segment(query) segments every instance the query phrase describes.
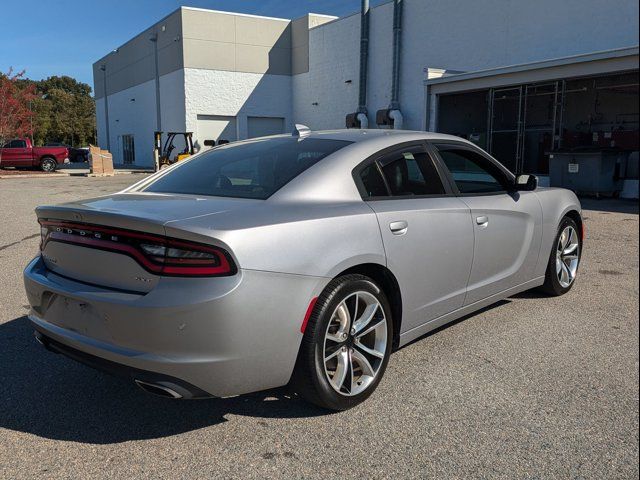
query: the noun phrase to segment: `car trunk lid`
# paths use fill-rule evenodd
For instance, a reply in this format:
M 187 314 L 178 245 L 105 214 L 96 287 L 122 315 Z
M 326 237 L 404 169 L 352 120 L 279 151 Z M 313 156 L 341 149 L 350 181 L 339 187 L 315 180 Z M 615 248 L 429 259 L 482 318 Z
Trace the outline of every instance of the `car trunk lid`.
M 148 268 L 130 245 L 130 236 L 143 239 L 148 236 L 150 242 L 166 235 L 164 225 L 168 222 L 232 211 L 238 211 L 258 201 L 244 199 L 156 194 L 124 193 L 54 206 L 37 207 L 36 211 L 39 221 L 48 231 L 52 241 L 45 242 L 42 255 L 47 268 L 55 273 L 74 280 L 105 287 L 145 293 L 151 291 L 160 280 L 161 274 Z M 118 243 L 118 252 L 100 247 L 106 241 Z M 190 235 L 172 229 L 172 237 L 189 239 Z M 204 243 L 208 241 L 208 237 L 203 237 Z

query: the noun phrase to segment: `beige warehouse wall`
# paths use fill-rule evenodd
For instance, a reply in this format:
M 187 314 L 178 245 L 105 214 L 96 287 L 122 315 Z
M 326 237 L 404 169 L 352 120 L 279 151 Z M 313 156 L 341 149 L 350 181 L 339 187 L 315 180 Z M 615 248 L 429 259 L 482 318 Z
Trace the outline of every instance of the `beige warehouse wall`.
M 309 72 L 309 30 L 320 25 L 336 20 L 339 17 L 315 14 L 310 13 L 291 22 L 291 72 L 294 75 Z
M 94 88 L 95 98 L 101 98 L 105 95 L 104 80 L 106 75 L 107 94 L 110 95 L 155 78 L 155 62 L 154 43 L 149 39 L 157 35 L 158 41 L 158 67 L 160 76 L 170 73 L 183 67 L 182 42 L 182 24 L 180 10 L 177 10 L 130 40 L 120 47 L 99 60 L 93 64 Z M 105 65 L 105 73 L 100 69 L 101 65 Z
M 230 13 L 187 7 L 181 7 L 101 59 L 93 64 L 95 96 L 100 99 L 105 95 L 105 73 L 108 96 L 146 82 L 155 78 L 155 62 L 154 43 L 150 39 L 157 35 L 159 71 L 160 76 L 185 68 L 278 75 L 289 75 L 306 72 L 309 68 L 309 29 L 336 19 L 325 15 L 310 14 L 294 21 L 290 20 Z M 106 71 L 100 69 L 104 64 Z
M 291 29 L 289 20 L 231 14 L 200 9 L 182 8 L 184 66 L 189 68 L 283 75 L 291 75 Z

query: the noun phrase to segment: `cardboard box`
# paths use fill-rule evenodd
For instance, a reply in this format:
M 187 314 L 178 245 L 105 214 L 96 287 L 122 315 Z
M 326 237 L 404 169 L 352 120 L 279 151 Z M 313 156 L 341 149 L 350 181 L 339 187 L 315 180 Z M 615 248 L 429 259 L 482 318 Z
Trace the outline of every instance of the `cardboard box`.
M 113 164 L 112 154 L 107 150 L 102 150 L 96 146 L 90 145 L 90 174 L 97 176 L 111 176 L 115 174 Z

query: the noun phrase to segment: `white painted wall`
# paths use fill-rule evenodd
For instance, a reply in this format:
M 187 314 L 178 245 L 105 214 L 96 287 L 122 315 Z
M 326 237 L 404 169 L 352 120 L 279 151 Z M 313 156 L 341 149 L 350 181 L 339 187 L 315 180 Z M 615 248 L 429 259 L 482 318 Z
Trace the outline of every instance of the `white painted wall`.
M 535 2 L 520 0 L 404 0 L 400 97 L 405 129 L 422 129 L 425 103 L 423 83 L 425 67 L 470 71 L 638 45 L 638 0 L 539 0 Z M 309 72 L 293 76 L 183 68 L 161 77 L 162 130 L 197 130 L 197 115 L 236 116 L 237 139 L 248 137 L 247 116 L 281 117 L 285 119 L 285 131 L 290 130 L 294 122 L 306 124 L 313 129 L 343 128 L 346 114 L 356 111 L 358 98 L 360 17 L 358 13 L 310 29 L 309 35 Z M 112 151 L 116 162 L 121 161 L 121 134 L 134 134 L 137 165 L 152 166 L 152 133 L 155 129 L 155 84 L 150 81 L 109 96 Z M 371 9 L 368 105 L 370 125 L 375 128 L 375 112 L 389 105 L 391 84 L 393 4 L 387 3 Z M 104 101 L 100 98 L 96 103 L 99 144 L 105 149 Z
M 638 45 L 638 0 L 538 0 L 534 2 L 507 0 L 484 0 L 480 2 L 471 2 L 464 0 L 406 0 L 403 19 L 405 32 L 412 39 L 404 45 L 401 79 L 401 103 L 406 125 L 419 129 L 423 113 L 423 67 L 432 67 L 469 71 L 530 62 L 616 48 Z
M 292 103 L 291 99 L 292 81 L 291 76 L 195 69 L 184 69 L 186 129 L 194 131 L 194 138 L 197 134 L 197 119 L 199 115 L 236 117 L 237 139 L 244 139 L 248 137 L 247 124 L 247 116 L 281 117 L 285 119 L 285 129 L 292 129 Z
M 134 134 L 135 152 L 135 161 L 137 166 L 149 166 L 153 165 L 151 153 L 153 146 L 153 134 L 156 122 L 155 81 L 149 81 L 108 96 L 108 103 L 110 127 L 110 145 L 106 139 L 106 128 L 103 128 L 105 118 L 104 103 L 104 98 L 98 100 L 96 112 L 99 132 L 98 138 L 99 146 L 104 149 L 110 148 L 113 158 L 114 164 L 123 163 L 121 135 Z
M 96 115 L 97 145 L 103 149 L 107 149 L 106 132 L 105 103 L 105 98 L 103 97 L 101 98 L 95 99 Z
M 357 109 L 358 95 L 360 15 L 354 15 L 309 30 L 309 58 L 310 70 L 306 73 L 295 75 L 292 82 L 293 90 L 293 110 L 296 123 L 304 124 L 315 130 L 338 128 L 344 128 L 345 115 Z M 352 83 L 344 83 L 349 79 Z
M 424 112 L 423 68 L 430 67 L 468 71 L 483 69 L 638 45 L 638 0 L 540 0 L 533 2 L 510 0 L 404 0 L 400 101 L 404 119 L 404 128 L 421 130 Z M 360 20 L 357 14 L 310 30 L 310 68 L 309 73 L 295 76 L 293 103 L 296 120 L 315 128 L 343 128 L 345 115 L 356 110 L 357 104 Z M 375 112 L 389 105 L 391 81 L 393 5 L 387 3 L 371 9 L 368 106 L 370 125 L 375 125 Z M 347 76 L 353 80 L 352 85 L 344 85 Z
M 184 70 L 180 69 L 160 77 L 160 90 L 162 125 L 162 131 L 166 132 L 175 131 L 186 131 L 186 114 L 184 97 L 185 95 L 185 79 Z M 155 116 L 155 105 L 151 113 Z
M 292 80 L 291 76 L 193 69 L 181 69 L 160 77 L 160 89 L 162 124 L 162 131 L 194 131 L 194 142 L 198 142 L 198 115 L 236 117 L 236 139 L 248 138 L 247 117 L 279 117 L 284 119 L 286 131 L 292 129 Z M 108 96 L 111 149 L 116 164 L 122 163 L 122 135 L 134 134 L 137 167 L 153 167 L 153 133 L 156 129 L 155 81 L 151 80 Z M 104 98 L 96 101 L 99 145 L 107 149 L 104 104 Z
M 368 97 L 368 108 L 369 124 L 372 128 L 376 128 L 376 111 L 388 107 L 391 95 L 393 43 L 393 5 L 390 3 L 379 6 L 371 11 L 370 22 L 370 35 Z M 404 128 L 415 128 L 404 120 Z M 404 116 L 405 106 L 401 104 Z M 404 92 L 400 91 L 401 97 Z
M 135 152 L 135 167 L 153 167 L 153 133 L 156 129 L 156 113 L 155 80 L 151 80 L 108 96 L 110 128 L 110 148 L 113 155 L 114 165 L 123 163 L 122 148 L 122 135 L 134 134 Z M 185 129 L 184 98 L 184 77 L 182 69 L 160 77 L 160 89 L 162 124 L 162 130 L 166 132 L 173 130 L 180 131 Z M 96 114 L 98 134 L 98 143 L 101 148 L 107 149 L 104 97 L 96 101 Z

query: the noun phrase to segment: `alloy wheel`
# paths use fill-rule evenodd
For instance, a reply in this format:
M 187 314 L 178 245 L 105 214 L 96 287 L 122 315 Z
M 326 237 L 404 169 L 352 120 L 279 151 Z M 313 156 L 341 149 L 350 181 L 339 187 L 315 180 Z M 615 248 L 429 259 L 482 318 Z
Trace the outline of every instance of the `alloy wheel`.
M 353 396 L 363 392 L 374 381 L 382 366 L 388 345 L 387 320 L 383 309 L 378 299 L 371 293 L 364 291 L 358 291 L 349 295 L 337 306 L 332 315 L 325 334 L 323 356 L 325 374 L 333 389 L 344 396 Z
M 42 170 L 45 172 L 53 172 L 55 169 L 55 163 L 54 161 L 49 159 L 45 159 L 42 163 Z
M 567 226 L 562 232 L 558 240 L 556 252 L 556 272 L 559 283 L 564 288 L 569 287 L 575 279 L 579 262 L 580 246 L 577 232 L 573 226 Z

